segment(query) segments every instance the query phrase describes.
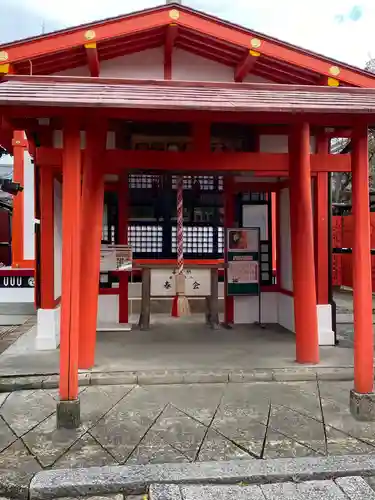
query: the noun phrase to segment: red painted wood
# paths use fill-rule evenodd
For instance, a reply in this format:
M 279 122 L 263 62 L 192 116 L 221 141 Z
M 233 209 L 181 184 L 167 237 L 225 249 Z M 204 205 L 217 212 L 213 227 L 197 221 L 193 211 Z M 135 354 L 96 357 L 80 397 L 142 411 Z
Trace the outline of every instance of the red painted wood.
M 332 248 L 343 248 L 342 241 L 342 216 L 332 216 Z M 343 285 L 342 272 L 342 255 L 338 254 L 333 254 L 332 259 L 332 284 L 335 286 L 339 286 Z M 352 243 L 349 247 L 352 248 Z
M 310 162 L 310 129 L 308 123 L 303 123 L 292 129 L 289 139 L 290 165 L 290 214 L 293 283 L 294 301 L 294 311 L 296 338 L 296 359 L 298 363 L 319 363 L 318 329 L 316 299 L 313 225 Z
M 289 166 L 287 153 L 245 153 L 239 152 L 235 153 L 199 152 L 192 151 L 182 152 L 158 151 L 147 151 L 135 150 L 131 151 L 117 150 L 107 150 L 104 154 L 105 160 L 101 163 L 106 169 L 106 173 L 118 173 L 124 171 L 126 165 L 131 164 L 133 169 L 150 170 L 164 170 L 176 171 L 176 164 L 180 170 L 193 172 L 204 171 L 211 171 L 214 164 L 216 171 L 234 172 L 238 171 L 269 172 L 270 167 L 277 177 L 288 173 Z M 313 154 L 311 158 L 311 172 L 343 172 L 350 171 L 350 155 L 319 155 Z M 40 165 L 47 165 L 61 166 L 62 150 L 42 147 L 37 150 L 37 158 Z M 83 158 L 86 152 L 82 152 Z
M 60 31 L 48 36 L 43 36 L 25 40 L 23 43 L 10 44 L 0 47 L 8 52 L 9 61 L 13 63 L 27 59 L 33 59 L 39 56 L 69 50 L 75 47 L 81 46 L 85 39 L 84 35 L 86 30 L 95 30 L 95 41 L 99 42 L 104 40 L 113 39 L 120 36 L 136 34 L 145 31 L 166 25 L 169 19 L 167 11 L 165 9 L 149 11 L 147 14 L 123 16 L 91 25 L 81 26 L 68 30 Z
M 103 124 L 93 124 L 86 132 L 86 154 L 83 166 L 82 187 L 82 217 L 81 254 L 80 299 L 80 312 L 79 369 L 89 369 L 94 365 L 95 359 L 96 332 L 97 324 L 98 300 L 98 287 L 100 272 L 100 254 L 104 198 L 104 176 L 99 167 L 106 143 L 107 126 Z
M 251 70 L 253 70 L 258 60 L 258 57 L 254 56 L 249 51 L 248 53 L 243 59 L 237 66 L 234 73 L 234 80 L 237 82 L 242 82 Z
M 165 35 L 164 54 L 164 80 L 172 80 L 172 60 L 173 50 L 178 33 L 178 28 L 176 24 L 172 24 L 167 26 Z
M 129 182 L 127 173 L 125 171 L 120 180 L 118 188 L 119 227 L 119 244 L 128 244 L 128 231 L 129 209 Z M 119 323 L 129 323 L 129 272 L 118 272 L 119 280 Z
M 95 44 L 90 44 L 93 46 L 85 47 L 88 65 L 90 72 L 91 77 L 99 77 L 100 75 L 100 66 L 97 48 Z
M 328 253 L 329 248 L 328 241 L 328 173 L 324 172 L 319 172 L 315 179 L 314 188 L 315 192 L 314 215 L 314 222 L 315 236 L 314 240 L 315 246 L 315 262 L 316 280 L 317 304 L 328 304 L 328 268 L 329 264 Z M 318 134 L 316 138 L 317 153 L 325 153 L 329 151 L 329 140 L 324 134 Z
M 40 265 L 40 283 L 37 284 L 40 286 L 41 300 L 40 307 L 44 309 L 53 309 L 55 301 L 54 292 L 54 172 L 52 168 L 46 166 L 40 169 L 40 256 L 41 260 Z
M 369 173 L 368 150 L 368 127 L 359 125 L 353 129 L 352 146 L 352 207 L 355 220 L 353 231 L 353 294 L 354 316 L 354 389 L 360 393 L 372 393 L 374 388 L 374 377 L 373 354 L 374 345 L 373 332 L 372 297 L 370 242 L 369 189 L 368 185 Z
M 14 197 L 13 202 L 12 233 L 12 267 L 28 267 L 24 265 L 24 219 L 23 215 L 24 205 L 24 192 L 19 192 L 17 196 Z M 27 142 L 23 131 L 18 131 L 14 131 L 12 144 L 13 146 L 14 164 L 13 177 L 14 182 L 19 182 L 23 187 L 24 183 L 24 153 L 27 147 Z
M 81 176 L 80 131 L 76 124 L 71 122 L 66 124 L 64 131 L 63 178 L 62 229 L 62 278 L 60 356 L 60 378 L 59 387 L 61 400 L 74 400 L 78 398 L 78 353 L 80 320 L 79 322 L 80 272 L 80 244 Z
M 224 231 L 234 226 L 235 219 L 235 213 L 233 189 L 234 181 L 233 177 L 228 176 L 224 178 Z M 226 324 L 234 324 L 234 296 L 227 296 L 227 273 L 225 273 L 224 290 L 224 316 Z M 226 245 L 224 251 L 226 261 Z M 225 235 L 225 241 L 226 239 L 226 233 Z

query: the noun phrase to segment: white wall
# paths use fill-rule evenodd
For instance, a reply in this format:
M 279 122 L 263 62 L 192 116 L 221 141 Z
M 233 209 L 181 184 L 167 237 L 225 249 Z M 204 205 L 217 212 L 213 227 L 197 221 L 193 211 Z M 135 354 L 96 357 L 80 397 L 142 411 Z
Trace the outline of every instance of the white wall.
M 280 254 L 278 255 L 278 259 L 280 267 L 280 285 L 283 290 L 293 291 L 292 268 L 291 240 L 290 217 L 290 206 L 289 189 L 285 188 L 280 190 L 279 200 L 280 214 L 279 221 L 280 219 L 280 227 L 278 228 L 280 236 Z
M 137 79 L 164 79 L 164 47 L 158 47 L 100 62 L 100 76 L 104 77 Z M 199 56 L 184 50 L 177 48 L 173 51 L 172 68 L 172 79 L 186 81 L 201 81 L 234 82 L 234 70 L 233 68 Z M 79 67 L 55 73 L 55 75 L 66 76 L 90 76 L 88 66 Z M 269 83 L 270 81 L 256 75 L 248 74 L 244 80 L 246 82 Z
M 282 293 L 278 293 L 278 323 L 285 328 L 295 333 L 294 318 L 294 298 L 291 296 Z
M 27 150 L 24 153 L 24 190 L 23 192 L 24 206 L 23 210 L 24 220 L 23 230 L 24 234 L 24 260 L 33 260 L 35 257 L 35 239 L 34 224 L 35 214 L 34 195 L 35 197 L 34 188 L 34 165 Z
M 61 296 L 62 263 L 62 184 L 55 179 L 54 182 L 54 296 L 55 300 Z
M 107 77 L 137 79 L 164 79 L 163 47 L 157 47 L 159 48 L 152 49 L 100 62 L 100 77 Z
M 119 295 L 109 295 L 98 295 L 98 309 L 97 322 L 98 326 L 108 324 L 119 324 Z
M 260 135 L 260 152 L 279 153 L 288 153 L 288 135 Z M 311 153 L 315 153 L 316 147 L 316 141 L 314 136 L 310 136 L 310 149 Z
M 259 297 L 257 296 L 234 297 L 234 324 L 252 324 L 259 321 Z M 278 293 L 268 292 L 261 294 L 261 322 L 268 324 L 278 324 Z
M 265 205 L 243 205 L 243 227 L 260 227 L 260 240 L 268 240 L 268 205 L 264 204 Z
M 172 80 L 207 81 L 226 82 L 234 80 L 233 68 L 226 66 L 183 50 L 181 49 L 177 49 L 173 51 L 172 72 Z

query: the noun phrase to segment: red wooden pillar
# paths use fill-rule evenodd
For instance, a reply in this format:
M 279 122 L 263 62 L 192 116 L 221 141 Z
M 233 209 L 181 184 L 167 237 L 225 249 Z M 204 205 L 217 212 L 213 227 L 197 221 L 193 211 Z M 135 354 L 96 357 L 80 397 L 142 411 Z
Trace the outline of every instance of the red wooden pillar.
M 280 188 L 276 193 L 275 206 L 276 204 L 276 219 L 275 223 L 276 229 L 276 283 L 279 288 L 281 288 L 281 229 L 280 231 L 281 225 L 281 205 L 280 201 L 281 197 L 280 192 Z
M 224 241 L 226 242 L 227 235 L 227 229 L 233 227 L 235 221 L 234 198 L 234 181 L 233 177 L 225 176 L 224 180 Z M 224 294 L 224 320 L 225 324 L 229 325 L 234 323 L 234 296 L 227 296 L 227 274 L 225 271 Z M 224 251 L 225 255 L 225 263 L 226 261 L 226 243 Z
M 317 304 L 328 304 L 328 272 L 329 258 L 328 253 L 329 249 L 328 232 L 328 172 L 318 172 L 315 181 L 315 208 L 314 212 L 315 234 L 315 254 L 316 276 Z M 318 154 L 328 154 L 329 150 L 329 139 L 323 135 L 316 136 L 316 149 Z
M 291 181 L 290 194 L 290 212 L 293 281 L 294 303 L 294 311 L 296 338 L 296 358 L 298 363 L 319 363 L 317 310 L 316 305 L 313 226 L 311 185 L 310 150 L 310 128 L 308 123 L 303 123 L 293 126 L 289 139 L 289 150 L 290 166 L 289 173 Z
M 24 192 L 19 192 L 13 199 L 12 233 L 12 267 L 23 267 L 24 257 Z M 19 182 L 23 187 L 24 183 L 24 153 L 27 148 L 27 140 L 26 140 L 24 131 L 14 131 L 12 144 L 13 146 L 14 164 L 13 177 L 14 182 Z
M 129 208 L 129 178 L 127 173 L 124 173 L 121 177 L 119 185 L 118 194 L 119 225 L 119 233 L 118 244 L 128 244 L 128 220 L 129 216 L 128 212 Z M 125 271 L 120 272 L 119 285 L 119 323 L 129 323 L 129 273 Z
M 358 125 L 353 129 L 352 144 L 352 201 L 353 213 L 355 220 L 353 238 L 353 290 L 354 312 L 354 386 L 356 392 L 365 394 L 373 392 L 374 375 L 373 362 L 373 335 L 372 312 L 372 285 L 371 280 L 370 231 L 369 196 L 368 180 L 369 176 L 368 159 L 368 130 L 366 125 Z
M 276 192 L 271 192 L 271 225 L 272 233 L 271 231 L 272 237 L 272 268 L 273 276 L 275 276 L 277 271 L 276 272 L 277 266 L 277 229 L 277 223 Z
M 86 147 L 83 165 L 82 196 L 82 232 L 81 249 L 80 308 L 81 312 L 80 321 L 79 364 L 79 368 L 84 369 L 90 368 L 94 365 L 95 357 L 98 299 L 100 268 L 100 254 L 104 198 L 104 177 L 101 163 L 105 150 L 107 128 L 89 127 L 86 132 Z
M 63 190 L 62 213 L 62 281 L 61 316 L 60 365 L 60 400 L 65 401 L 78 400 L 78 347 L 79 343 L 80 271 L 80 241 L 81 173 L 80 131 L 74 122 L 66 122 L 64 129 L 63 152 Z
M 40 261 L 40 283 L 37 284 L 40 288 L 40 296 L 41 300 L 40 307 L 43 309 L 52 309 L 55 307 L 54 290 L 54 175 L 53 168 L 44 165 L 40 170 Z

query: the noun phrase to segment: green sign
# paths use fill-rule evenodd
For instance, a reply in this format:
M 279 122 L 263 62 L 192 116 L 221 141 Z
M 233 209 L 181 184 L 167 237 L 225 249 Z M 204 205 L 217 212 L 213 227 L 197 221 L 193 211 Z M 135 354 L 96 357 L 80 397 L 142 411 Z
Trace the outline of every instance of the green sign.
M 241 295 L 260 295 L 259 273 L 260 253 L 260 228 L 227 229 L 226 247 L 227 265 L 227 294 L 232 296 Z

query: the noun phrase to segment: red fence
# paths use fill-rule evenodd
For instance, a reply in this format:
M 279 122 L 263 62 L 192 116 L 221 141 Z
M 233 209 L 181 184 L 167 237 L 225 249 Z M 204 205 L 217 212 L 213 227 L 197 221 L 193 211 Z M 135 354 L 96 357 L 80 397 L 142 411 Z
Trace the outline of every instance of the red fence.
M 351 214 L 346 216 L 333 216 L 332 221 L 332 244 L 333 248 L 353 248 L 353 236 L 354 218 Z M 352 254 L 333 254 L 332 263 L 332 280 L 334 286 L 343 286 L 352 287 Z M 375 213 L 371 212 L 370 215 L 371 228 L 370 226 L 371 240 L 371 248 L 375 250 Z M 371 256 L 372 266 L 372 277 L 373 289 L 375 292 L 375 256 Z

